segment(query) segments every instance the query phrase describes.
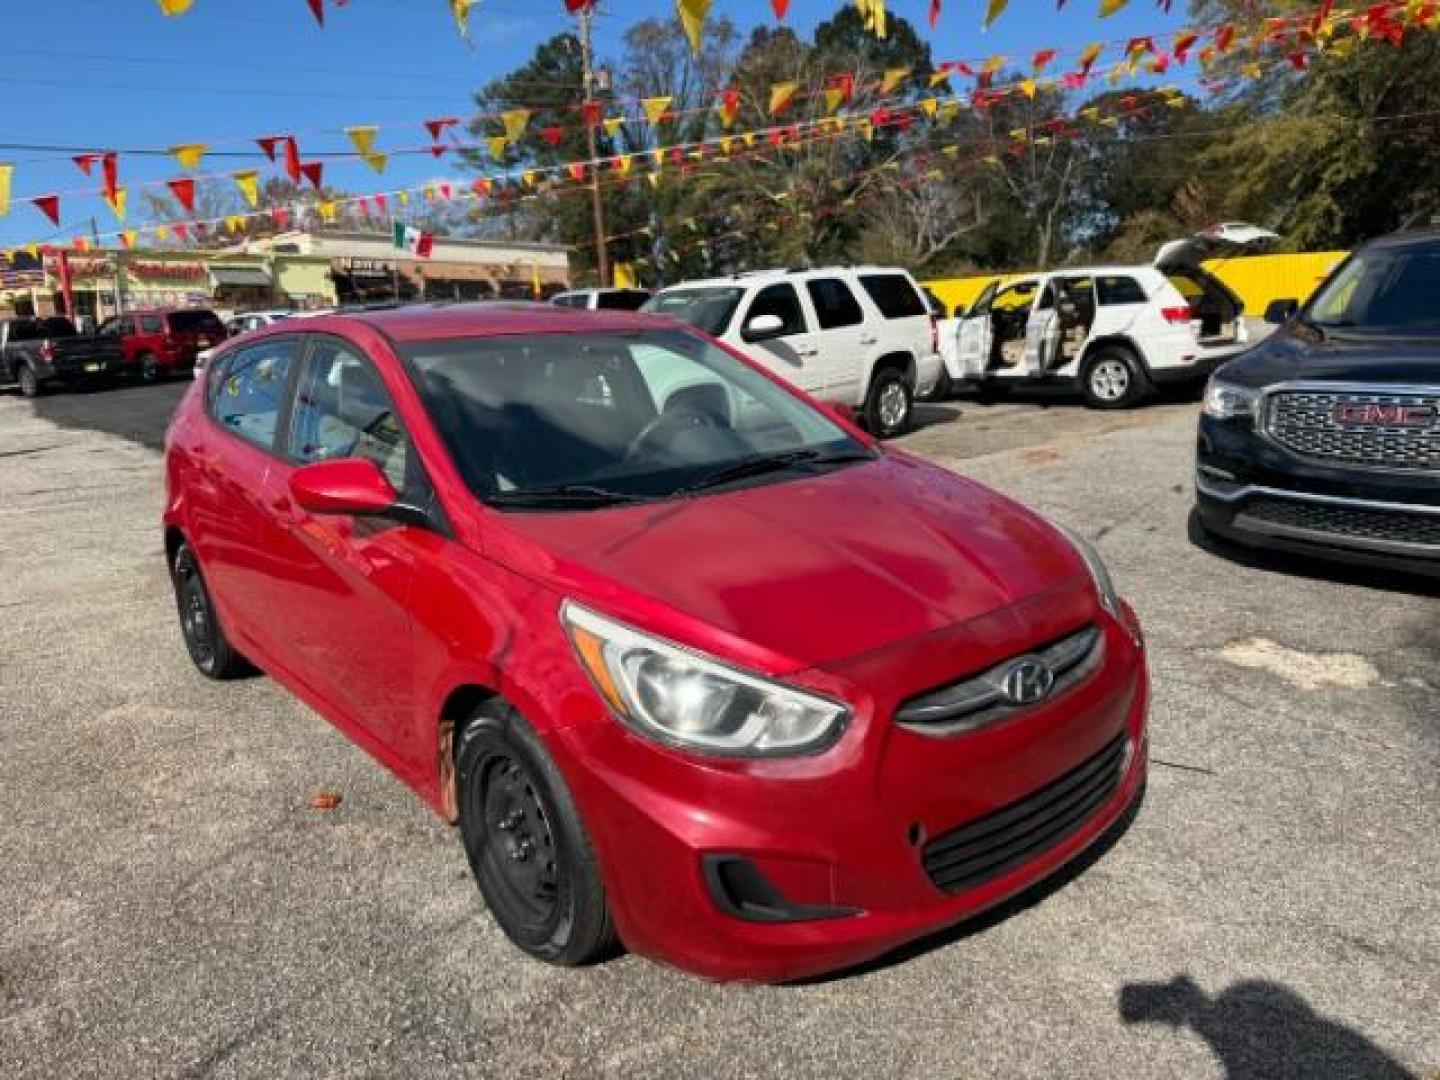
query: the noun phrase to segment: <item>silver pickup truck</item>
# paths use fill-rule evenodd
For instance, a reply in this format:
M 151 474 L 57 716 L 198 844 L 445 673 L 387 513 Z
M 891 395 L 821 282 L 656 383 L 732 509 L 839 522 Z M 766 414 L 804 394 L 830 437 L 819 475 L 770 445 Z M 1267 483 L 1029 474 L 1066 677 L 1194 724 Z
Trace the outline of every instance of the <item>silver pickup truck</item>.
M 60 316 L 35 319 L 0 320 L 0 385 L 15 383 L 24 397 L 35 397 L 50 385 L 70 385 L 111 377 L 120 373 L 125 366 L 125 355 L 119 339 L 80 335 L 69 319 Z

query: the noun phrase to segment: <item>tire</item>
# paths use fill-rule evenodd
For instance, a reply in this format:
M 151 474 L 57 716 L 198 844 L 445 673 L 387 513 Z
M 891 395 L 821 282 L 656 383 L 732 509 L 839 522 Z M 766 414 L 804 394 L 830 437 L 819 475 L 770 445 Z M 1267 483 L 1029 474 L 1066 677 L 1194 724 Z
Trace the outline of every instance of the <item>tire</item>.
M 31 399 L 38 397 L 43 391 L 43 387 L 33 367 L 28 362 L 20 365 L 17 375 L 17 380 L 20 392 L 23 397 Z
M 1144 398 L 1150 390 L 1148 378 L 1134 353 L 1123 346 L 1110 345 L 1101 347 L 1086 359 L 1080 374 L 1080 388 L 1087 405 L 1093 408 L 1112 410 L 1132 407 Z
M 157 359 L 151 352 L 141 353 L 138 358 L 139 364 L 139 378 L 143 383 L 151 384 L 161 381 L 162 373 Z
M 495 921 L 514 944 L 533 957 L 559 967 L 589 964 L 614 952 L 617 940 L 593 848 L 565 782 L 539 739 L 515 709 L 496 699 L 478 707 L 458 736 L 456 754 L 460 829 L 469 865 Z
M 896 368 L 886 367 L 874 372 L 864 405 L 862 416 L 867 430 L 878 438 L 886 439 L 897 436 L 908 430 L 913 419 L 913 392 L 905 373 Z
M 251 666 L 229 643 L 219 622 L 214 606 L 193 551 L 187 544 L 182 544 L 176 553 L 172 566 L 172 577 L 181 629 L 188 653 L 198 671 L 209 679 L 220 681 L 231 679 L 250 672 Z

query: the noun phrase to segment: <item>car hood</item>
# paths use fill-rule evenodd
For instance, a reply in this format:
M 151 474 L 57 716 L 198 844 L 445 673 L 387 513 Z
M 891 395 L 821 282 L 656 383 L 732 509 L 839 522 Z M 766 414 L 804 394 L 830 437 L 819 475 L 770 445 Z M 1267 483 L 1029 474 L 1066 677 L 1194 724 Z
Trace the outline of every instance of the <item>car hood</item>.
M 1405 385 L 1440 386 L 1440 337 L 1382 337 L 1328 333 L 1323 337 L 1300 324 L 1291 323 L 1254 349 L 1221 368 L 1218 374 L 1223 380 L 1258 389 L 1288 381 L 1326 381 Z
M 1008 606 L 1086 571 L 1069 545 L 1046 521 L 1000 495 L 938 467 L 890 452 L 875 460 L 820 475 L 659 504 L 575 513 L 505 515 L 506 528 L 528 543 L 487 545 L 487 553 L 523 572 L 542 575 L 553 588 L 646 628 L 778 673 L 826 664 L 925 634 Z

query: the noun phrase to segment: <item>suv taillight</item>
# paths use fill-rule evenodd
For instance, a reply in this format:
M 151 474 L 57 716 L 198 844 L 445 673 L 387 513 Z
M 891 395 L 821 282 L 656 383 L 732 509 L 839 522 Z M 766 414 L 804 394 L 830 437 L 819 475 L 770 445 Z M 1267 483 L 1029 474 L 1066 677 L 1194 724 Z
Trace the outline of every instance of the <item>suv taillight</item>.
M 929 312 L 929 320 L 931 332 L 931 349 L 932 353 L 938 353 L 940 350 L 940 338 L 938 324 L 938 320 L 934 312 Z
M 41 343 L 38 352 L 39 357 L 44 361 L 49 362 L 53 360 L 56 354 L 54 342 L 46 340 Z
M 1192 308 L 1188 306 L 1162 308 L 1161 315 L 1169 324 L 1188 324 L 1194 317 Z

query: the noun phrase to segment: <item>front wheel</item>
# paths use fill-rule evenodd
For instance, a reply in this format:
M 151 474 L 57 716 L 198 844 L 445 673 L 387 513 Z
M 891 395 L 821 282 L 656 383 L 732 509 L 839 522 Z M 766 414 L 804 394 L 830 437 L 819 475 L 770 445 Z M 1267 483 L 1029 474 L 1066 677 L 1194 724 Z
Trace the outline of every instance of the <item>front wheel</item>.
M 20 392 L 23 397 L 32 399 L 40 395 L 41 389 L 41 384 L 37 374 L 32 366 L 27 363 L 20 366 L 17 377 Z
M 908 430 L 912 420 L 913 394 L 908 380 L 903 372 L 895 368 L 883 368 L 875 373 L 863 409 L 863 418 L 867 429 L 876 437 L 887 438 L 897 436 Z
M 1148 380 L 1135 355 L 1127 349 L 1116 346 L 1107 346 L 1098 350 L 1087 359 L 1082 369 L 1080 378 L 1082 394 L 1090 407 L 1100 409 L 1120 409 L 1132 406 L 1140 401 L 1148 391 Z
M 575 966 L 599 960 L 614 950 L 616 939 L 596 859 L 578 812 L 561 775 L 539 739 L 517 711 L 500 701 L 480 706 L 460 734 L 456 748 L 460 828 L 469 864 L 490 910 L 500 928 L 518 947 L 539 960 L 562 966 Z

